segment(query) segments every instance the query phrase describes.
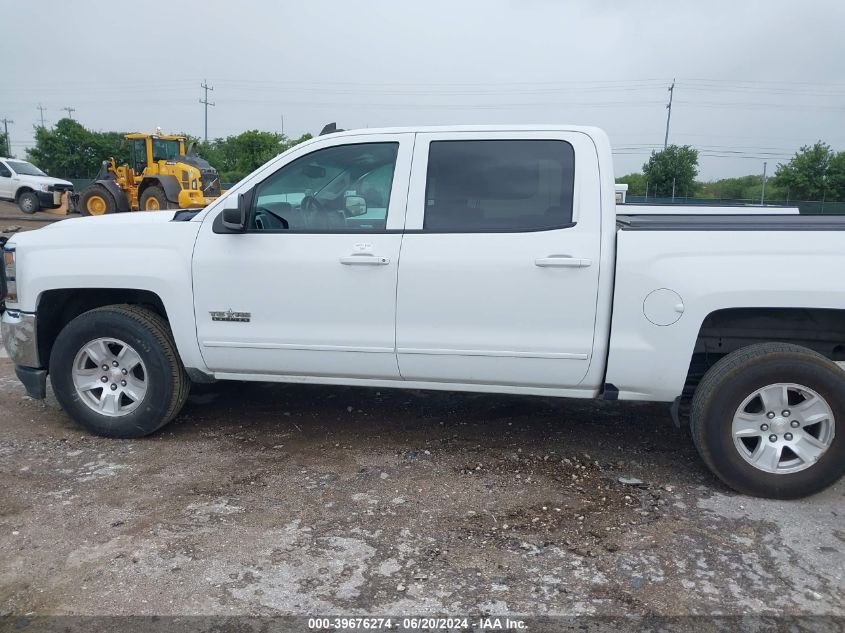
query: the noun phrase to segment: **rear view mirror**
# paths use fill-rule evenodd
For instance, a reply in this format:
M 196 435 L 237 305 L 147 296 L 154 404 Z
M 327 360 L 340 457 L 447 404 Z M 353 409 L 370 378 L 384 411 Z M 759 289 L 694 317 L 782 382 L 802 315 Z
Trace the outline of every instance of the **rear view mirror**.
M 312 179 L 317 179 L 324 178 L 326 174 L 326 171 L 324 167 L 317 165 L 312 164 L 306 165 L 303 169 L 303 173 L 307 178 Z
M 349 217 L 353 217 L 366 214 L 367 210 L 367 204 L 365 199 L 361 196 L 347 196 L 344 200 L 345 209 Z
M 229 230 L 235 232 L 244 232 L 246 229 L 247 207 L 248 206 L 247 199 L 245 194 L 238 194 L 237 207 L 233 207 L 224 208 L 222 212 L 222 222 L 224 227 Z

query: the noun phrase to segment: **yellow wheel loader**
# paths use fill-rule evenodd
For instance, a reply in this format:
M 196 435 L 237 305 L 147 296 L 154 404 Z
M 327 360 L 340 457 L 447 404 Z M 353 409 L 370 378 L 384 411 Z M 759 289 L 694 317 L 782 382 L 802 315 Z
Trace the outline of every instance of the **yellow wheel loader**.
M 82 215 L 94 216 L 117 212 L 196 208 L 204 207 L 221 195 L 220 183 L 217 171 L 206 161 L 195 155 L 191 146 L 186 154 L 184 136 L 173 135 L 132 133 L 125 136 L 129 143 L 130 163 L 118 166 L 113 158 L 103 162 L 94 182 L 79 194 L 76 208 Z

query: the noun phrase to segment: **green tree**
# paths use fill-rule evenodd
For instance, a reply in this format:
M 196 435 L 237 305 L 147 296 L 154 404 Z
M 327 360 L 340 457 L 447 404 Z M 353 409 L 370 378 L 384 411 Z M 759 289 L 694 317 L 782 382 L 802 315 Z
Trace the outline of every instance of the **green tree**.
M 827 182 L 826 181 L 827 191 L 827 199 L 838 201 L 845 201 L 845 150 L 831 155 L 828 165 Z
M 6 141 L 6 137 L 4 133 L 0 132 L 0 156 L 12 158 L 11 150 L 7 146 Z
M 278 133 L 249 130 L 238 135 L 215 139 L 211 141 L 198 143 L 197 152 L 219 171 L 222 182 L 233 183 L 241 179 L 274 157 L 295 145 L 311 138 L 311 134 L 306 134 L 297 139 L 291 139 L 284 135 Z
M 664 150 L 652 153 L 649 159 L 643 166 L 643 174 L 648 183 L 649 195 L 664 197 L 672 196 L 674 183 L 675 195 L 679 197 L 690 197 L 694 195 L 696 190 L 696 183 L 695 179 L 698 173 L 698 151 L 689 146 L 670 145 Z
M 622 184 L 629 184 L 628 194 L 630 196 L 642 196 L 646 195 L 646 180 L 642 173 L 631 173 L 618 178 L 617 179 L 617 183 Z
M 841 195 L 843 191 L 828 191 L 828 182 L 829 176 L 833 175 L 832 181 L 838 182 L 838 172 L 842 159 L 836 158 L 829 145 L 818 140 L 813 146 L 803 146 L 787 164 L 778 164 L 774 181 L 778 187 L 788 193 L 789 198 L 795 200 L 807 200 L 838 199 L 837 192 Z M 834 173 L 830 174 L 832 161 L 834 165 Z
M 119 162 L 128 162 L 128 144 L 124 141 L 122 132 L 96 132 L 88 130 L 78 122 L 64 117 L 52 129 L 35 127 L 35 147 L 27 151 L 27 158 L 42 169 L 57 177 L 92 178 L 99 169 L 102 162 L 112 156 Z

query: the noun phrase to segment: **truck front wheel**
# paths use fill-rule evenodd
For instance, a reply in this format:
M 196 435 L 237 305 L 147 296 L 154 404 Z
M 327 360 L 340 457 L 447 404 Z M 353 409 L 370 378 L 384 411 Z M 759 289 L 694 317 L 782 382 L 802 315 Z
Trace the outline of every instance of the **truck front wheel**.
M 57 400 L 73 419 L 91 432 L 107 437 L 134 438 L 151 434 L 175 417 L 187 399 L 190 383 L 176 351 L 175 344 L 166 321 L 153 311 L 136 306 L 114 305 L 95 309 L 78 316 L 64 327 L 54 343 L 50 358 L 50 375 Z
M 40 210 L 40 203 L 37 196 L 34 192 L 28 191 L 21 194 L 18 198 L 18 205 L 22 212 L 29 214 L 33 214 Z
M 845 373 L 833 362 L 808 348 L 786 343 L 765 343 L 748 346 L 727 355 L 711 367 L 696 389 L 691 408 L 691 432 L 700 455 L 712 471 L 729 486 L 740 492 L 755 496 L 786 499 L 803 497 L 820 491 L 838 480 L 845 472 Z

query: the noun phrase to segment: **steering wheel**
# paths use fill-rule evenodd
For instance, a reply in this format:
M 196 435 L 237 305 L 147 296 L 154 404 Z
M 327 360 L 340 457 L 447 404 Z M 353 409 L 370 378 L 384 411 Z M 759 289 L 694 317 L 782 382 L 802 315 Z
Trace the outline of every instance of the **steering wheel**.
M 304 211 L 317 212 L 325 210 L 324 206 L 315 196 L 311 195 L 307 195 L 302 198 L 300 205 L 300 208 Z
M 271 216 L 280 221 L 283 229 L 289 229 L 289 224 L 288 220 L 279 214 L 265 207 L 259 207 L 256 211 L 265 213 Z M 260 216 L 256 216 L 256 222 L 260 221 Z M 260 229 L 265 229 L 265 227 L 256 227 Z

